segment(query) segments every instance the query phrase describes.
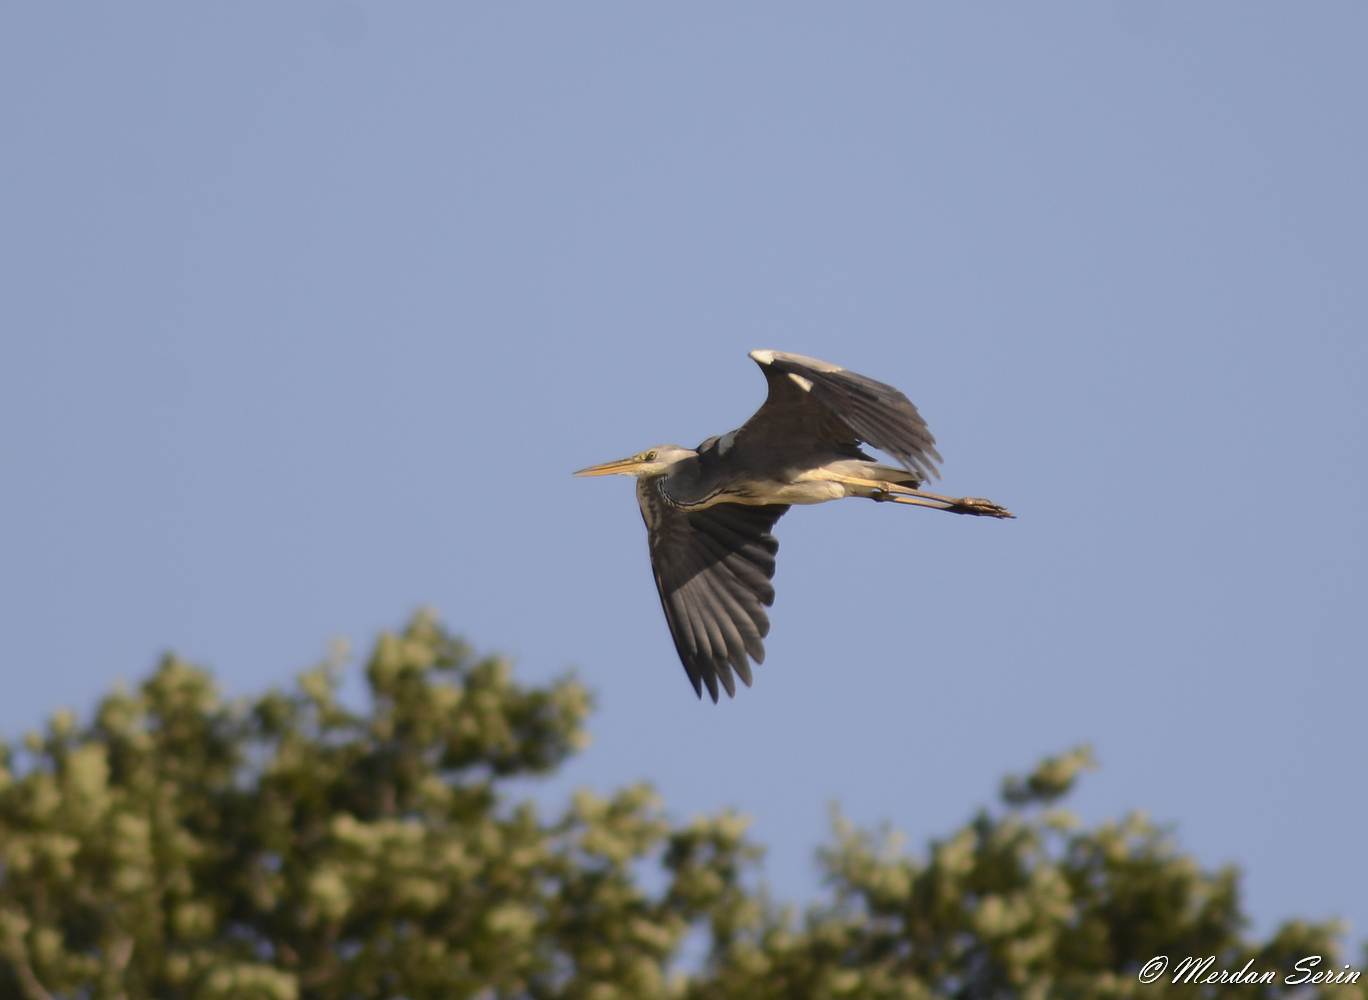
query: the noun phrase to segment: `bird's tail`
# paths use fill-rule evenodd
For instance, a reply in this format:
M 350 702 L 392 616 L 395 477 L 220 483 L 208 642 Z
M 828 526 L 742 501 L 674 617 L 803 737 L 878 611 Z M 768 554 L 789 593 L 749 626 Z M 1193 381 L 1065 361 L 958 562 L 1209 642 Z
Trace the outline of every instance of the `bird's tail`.
M 861 460 L 851 460 L 834 463 L 826 467 L 846 487 L 848 495 L 866 497 L 887 492 L 896 492 L 896 488 L 917 489 L 923 484 L 920 477 L 904 468 L 885 465 L 877 462 Z
M 894 467 L 876 464 L 871 469 L 873 479 L 893 485 L 915 489 L 919 489 L 923 484 L 923 479 L 917 475 L 901 467 Z
M 897 467 L 872 462 L 862 465 L 862 473 L 864 477 L 878 482 L 915 489 L 920 488 L 924 481 L 919 475 L 901 467 Z

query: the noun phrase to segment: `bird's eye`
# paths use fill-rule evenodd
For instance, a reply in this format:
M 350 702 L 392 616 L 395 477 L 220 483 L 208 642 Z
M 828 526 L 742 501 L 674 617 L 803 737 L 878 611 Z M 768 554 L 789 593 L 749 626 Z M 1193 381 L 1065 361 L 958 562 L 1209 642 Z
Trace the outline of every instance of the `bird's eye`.
M 653 461 L 656 457 L 656 451 L 653 450 L 646 453 L 643 457 L 643 461 Z

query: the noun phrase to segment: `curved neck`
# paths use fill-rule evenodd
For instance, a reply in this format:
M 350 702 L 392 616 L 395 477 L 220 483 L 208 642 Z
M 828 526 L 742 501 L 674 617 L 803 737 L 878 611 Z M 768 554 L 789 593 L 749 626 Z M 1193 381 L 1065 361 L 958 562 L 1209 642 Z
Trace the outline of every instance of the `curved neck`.
M 717 476 L 708 474 L 696 454 L 677 462 L 656 479 L 655 485 L 664 499 L 673 506 L 685 509 L 710 505 L 718 491 Z

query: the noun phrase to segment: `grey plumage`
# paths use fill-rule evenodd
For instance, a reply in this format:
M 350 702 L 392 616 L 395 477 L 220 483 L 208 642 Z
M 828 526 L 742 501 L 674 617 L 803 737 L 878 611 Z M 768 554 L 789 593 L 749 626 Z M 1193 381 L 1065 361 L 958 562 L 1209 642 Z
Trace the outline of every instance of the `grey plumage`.
M 937 475 L 940 457 L 928 427 L 909 398 L 891 386 L 817 359 L 774 351 L 752 351 L 768 382 L 767 400 L 740 429 L 707 439 L 694 450 L 664 444 L 629 458 L 581 470 L 578 475 L 626 474 L 636 476 L 638 500 L 647 531 L 654 578 L 673 641 L 691 683 L 700 698 L 705 687 L 714 703 L 721 689 L 734 696 L 736 677 L 751 685 L 750 661 L 763 662 L 778 543 L 771 530 L 792 504 L 811 504 L 851 496 L 991 517 L 1012 517 L 1004 508 L 982 499 L 944 497 L 919 490 L 923 482 Z M 897 459 L 898 467 L 882 464 L 860 449 L 864 443 Z
M 887 453 L 924 482 L 938 477 L 939 455 L 931 432 L 914 404 L 897 388 L 856 373 L 799 355 L 752 351 L 768 382 L 767 402 L 738 430 L 738 443 L 766 447 L 781 440 L 813 452 L 825 447 L 850 450 L 851 457 L 868 458 L 857 448 L 861 442 Z M 811 388 L 806 390 L 796 378 L 810 382 Z
M 677 652 L 695 691 L 701 696 L 703 685 L 716 702 L 719 682 L 729 695 L 734 695 L 733 670 L 748 687 L 752 679 L 748 657 L 760 664 L 764 659 L 763 639 L 771 626 L 765 609 L 774 602 L 773 578 L 778 542 L 771 533 L 774 523 L 790 508 L 786 505 L 749 506 L 735 503 L 724 503 L 694 511 L 680 510 L 659 495 L 659 480 L 641 479 L 637 487 L 640 508 L 647 527 L 652 570 L 664 612 Z

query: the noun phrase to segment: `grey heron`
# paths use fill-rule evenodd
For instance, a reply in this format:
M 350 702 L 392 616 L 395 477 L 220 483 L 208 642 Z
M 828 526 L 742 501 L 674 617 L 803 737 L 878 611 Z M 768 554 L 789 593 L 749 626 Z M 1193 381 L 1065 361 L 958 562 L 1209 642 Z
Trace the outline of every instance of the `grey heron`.
M 771 530 L 791 506 L 854 497 L 994 518 L 1013 518 L 1005 508 L 982 498 L 945 496 L 921 490 L 922 483 L 936 476 L 940 458 L 928 427 L 911 401 L 894 387 L 814 358 L 771 350 L 751 351 L 768 383 L 768 399 L 738 430 L 705 439 L 695 450 L 665 443 L 626 458 L 578 470 L 577 476 L 627 475 L 635 477 L 638 502 L 647 530 L 653 574 L 673 642 L 698 698 L 705 687 L 714 703 L 721 688 L 734 698 L 736 676 L 749 687 L 752 682 L 750 659 L 762 663 L 778 544 Z M 861 450 L 862 443 L 894 457 L 899 466 L 885 465 Z

